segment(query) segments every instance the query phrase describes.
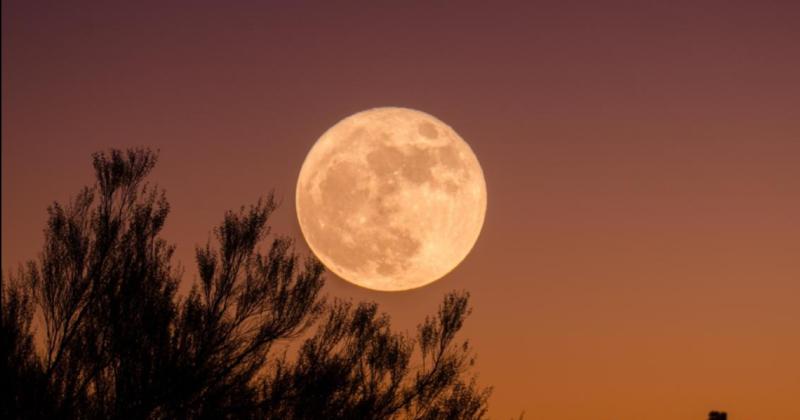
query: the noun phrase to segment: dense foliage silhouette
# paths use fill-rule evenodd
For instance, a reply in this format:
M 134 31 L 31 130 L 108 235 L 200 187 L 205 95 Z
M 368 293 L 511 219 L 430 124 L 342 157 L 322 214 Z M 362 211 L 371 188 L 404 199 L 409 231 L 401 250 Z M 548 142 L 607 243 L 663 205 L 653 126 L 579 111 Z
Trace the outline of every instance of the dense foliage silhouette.
M 271 195 L 250 207 L 227 213 L 215 232 L 215 241 L 195 250 L 199 279 L 186 296 L 176 294 L 182 272 L 171 264 L 173 249 L 160 235 L 170 209 L 163 192 L 145 182 L 158 157 L 147 148 L 94 154 L 95 185 L 81 190 L 67 206 L 56 203 L 49 208 L 42 255 L 6 278 L 3 285 L 0 348 L 2 352 L 2 418 L 366 418 L 471 419 L 485 416 L 489 389 L 478 387 L 469 371 L 474 361 L 468 342 L 456 342 L 456 336 L 469 312 L 467 293 L 448 293 L 436 314 L 425 319 L 414 336 L 392 332 L 388 315 L 380 314 L 376 304 L 329 300 L 320 295 L 324 268 L 313 256 L 301 260 L 288 237 L 273 237 L 263 254 L 256 249 L 270 235 L 267 222 L 277 203 Z

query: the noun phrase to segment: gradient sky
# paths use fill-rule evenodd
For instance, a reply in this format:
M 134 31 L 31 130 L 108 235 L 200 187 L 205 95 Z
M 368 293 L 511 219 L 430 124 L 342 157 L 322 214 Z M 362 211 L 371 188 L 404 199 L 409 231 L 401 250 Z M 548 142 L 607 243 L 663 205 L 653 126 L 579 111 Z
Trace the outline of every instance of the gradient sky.
M 274 231 L 298 238 L 298 251 L 307 252 L 294 213 L 294 187 L 303 159 L 318 136 L 344 116 L 375 106 L 404 106 L 429 112 L 454 127 L 476 152 L 485 172 L 489 195 L 487 218 L 480 239 L 462 266 L 429 287 L 402 293 L 383 293 L 357 288 L 329 274 L 325 290 L 329 295 L 378 301 L 399 329 L 411 330 L 453 288 L 470 290 L 475 311 L 463 331 L 477 349 L 479 382 L 495 387 L 489 415 L 502 420 L 525 411 L 528 419 L 702 419 L 710 409 L 727 410 L 733 419 L 800 419 L 800 72 L 800 3 L 792 1 L 469 2 L 213 2 L 209 1 L 77 2 L 18 1 L 2 2 L 2 273 L 39 253 L 48 203 L 66 200 L 92 179 L 90 153 L 112 147 L 149 146 L 162 152 L 152 179 L 165 189 L 173 209 L 164 236 L 177 245 L 187 284 L 197 277 L 192 254 L 226 210 L 252 203 L 273 188 L 284 203 L 273 218 Z

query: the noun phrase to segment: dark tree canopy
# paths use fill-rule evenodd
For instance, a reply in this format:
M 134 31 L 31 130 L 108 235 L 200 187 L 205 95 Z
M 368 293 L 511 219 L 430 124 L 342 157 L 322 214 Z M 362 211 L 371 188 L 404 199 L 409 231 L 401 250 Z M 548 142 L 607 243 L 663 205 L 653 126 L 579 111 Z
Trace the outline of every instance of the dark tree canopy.
M 448 293 L 436 314 L 425 319 L 414 336 L 391 331 L 389 316 L 379 313 L 377 304 L 330 300 L 321 295 L 324 268 L 315 258 L 299 258 L 289 237 L 271 237 L 264 253 L 258 251 L 269 235 L 268 218 L 278 205 L 271 195 L 252 206 L 228 213 L 215 231 L 215 241 L 195 250 L 199 279 L 185 297 L 176 293 L 182 273 L 171 264 L 174 247 L 160 237 L 170 208 L 162 191 L 144 182 L 157 160 L 156 153 L 142 149 L 94 154 L 95 185 L 84 189 L 67 205 L 53 204 L 49 209 L 42 254 L 3 282 L 0 344 L 2 355 L 2 418 L 272 418 L 276 419 L 359 418 L 471 419 L 485 416 L 489 390 L 478 386 L 469 371 L 474 362 L 469 344 L 455 338 L 469 312 L 467 293 Z M 299 340 L 297 353 L 287 354 L 285 344 Z

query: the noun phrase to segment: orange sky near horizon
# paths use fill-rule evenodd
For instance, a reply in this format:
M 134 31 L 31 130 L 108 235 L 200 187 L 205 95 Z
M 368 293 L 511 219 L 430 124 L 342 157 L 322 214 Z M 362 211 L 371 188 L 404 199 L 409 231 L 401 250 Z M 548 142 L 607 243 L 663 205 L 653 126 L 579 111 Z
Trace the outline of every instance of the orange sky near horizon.
M 495 386 L 489 413 L 492 418 L 576 419 L 704 419 L 709 410 L 726 410 L 732 419 L 789 420 L 800 418 L 800 86 L 800 3 L 782 1 L 572 2 L 337 2 L 131 2 L 2 2 L 2 275 L 39 253 L 48 204 L 66 200 L 92 180 L 90 153 L 114 147 L 146 146 L 160 150 L 160 160 L 150 179 L 165 188 L 172 210 L 163 236 L 175 244 L 187 284 L 196 277 L 192 253 L 228 209 L 250 204 L 274 188 L 284 203 L 271 219 L 275 232 L 296 237 L 300 252 L 307 252 L 294 213 L 294 186 L 304 157 L 317 138 L 338 120 L 357 111 L 378 106 L 402 106 L 426 111 L 452 126 L 472 146 L 484 170 L 488 191 L 487 218 L 474 250 L 456 270 L 430 286 L 402 293 L 384 293 L 358 288 L 327 273 L 326 294 L 378 302 L 399 330 L 409 329 L 435 309 L 445 292 L 461 288 L 471 292 L 474 311 L 462 335 L 474 344 L 480 384 Z

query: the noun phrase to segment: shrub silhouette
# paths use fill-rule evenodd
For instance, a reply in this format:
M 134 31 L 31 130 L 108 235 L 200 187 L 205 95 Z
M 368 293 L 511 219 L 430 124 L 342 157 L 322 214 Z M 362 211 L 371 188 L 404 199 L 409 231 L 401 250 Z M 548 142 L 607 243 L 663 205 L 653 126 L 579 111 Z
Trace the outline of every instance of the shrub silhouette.
M 158 156 L 147 148 L 94 154 L 95 185 L 82 189 L 66 207 L 56 203 L 49 207 L 44 245 L 38 261 L 28 263 L 3 283 L 0 344 L 3 360 L 2 418 L 373 418 L 466 419 L 484 417 L 490 390 L 477 386 L 469 370 L 474 361 L 468 342 L 457 342 L 455 337 L 469 313 L 468 293 L 447 293 L 437 314 L 425 319 L 414 336 L 392 332 L 388 315 L 380 314 L 376 304 L 327 299 L 321 295 L 324 267 L 313 257 L 302 259 L 294 253 L 291 238 L 273 237 L 265 254 L 256 249 L 269 236 L 268 218 L 277 206 L 272 194 L 250 207 L 227 213 L 215 231 L 215 241 L 195 250 L 199 278 L 186 297 L 176 294 L 181 272 L 170 263 L 174 248 L 160 236 L 170 208 L 162 191 L 144 182 Z M 297 355 L 289 356 L 275 346 L 299 340 Z

